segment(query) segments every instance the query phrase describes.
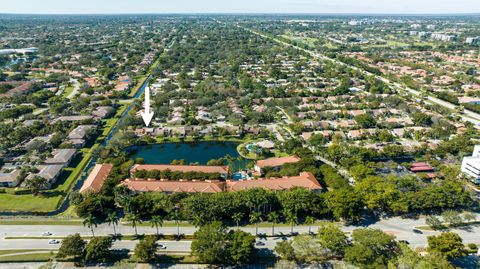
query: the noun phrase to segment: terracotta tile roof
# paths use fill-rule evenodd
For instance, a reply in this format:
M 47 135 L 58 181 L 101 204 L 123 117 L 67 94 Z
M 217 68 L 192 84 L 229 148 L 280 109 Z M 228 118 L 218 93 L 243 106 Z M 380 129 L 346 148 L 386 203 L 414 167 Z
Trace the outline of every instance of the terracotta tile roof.
M 131 170 L 133 172 L 140 170 L 148 170 L 146 171 L 155 170 L 163 171 L 165 170 L 185 172 L 196 172 L 213 173 L 228 174 L 228 170 L 229 170 L 228 166 L 211 166 L 189 165 L 168 165 L 157 164 L 153 165 L 134 165 Z
M 273 190 L 282 190 L 289 189 L 297 187 L 301 187 L 306 188 L 310 190 L 322 190 L 323 188 L 312 173 L 308 172 L 302 172 L 299 176 L 291 177 L 276 178 L 264 179 L 251 180 L 237 181 L 227 181 L 227 191 L 237 191 L 246 190 L 254 188 L 263 188 Z
M 114 165 L 110 164 L 97 164 L 89 175 L 87 179 L 85 181 L 79 192 L 83 193 L 87 191 L 99 192 L 100 191 Z
M 216 193 L 224 191 L 225 184 L 224 182 L 216 181 L 217 182 L 205 181 L 168 181 L 150 180 L 152 181 L 144 180 L 138 180 L 126 179 L 122 184 L 127 186 L 130 190 L 138 192 L 149 192 L 184 193 Z
M 413 172 L 429 172 L 434 170 L 432 166 L 425 162 L 416 162 L 418 163 L 413 163 L 410 170 Z
M 256 165 L 259 167 L 276 167 L 289 163 L 295 163 L 301 160 L 299 158 L 295 156 L 287 156 L 289 157 L 269 158 L 264 160 L 260 160 L 256 162 Z

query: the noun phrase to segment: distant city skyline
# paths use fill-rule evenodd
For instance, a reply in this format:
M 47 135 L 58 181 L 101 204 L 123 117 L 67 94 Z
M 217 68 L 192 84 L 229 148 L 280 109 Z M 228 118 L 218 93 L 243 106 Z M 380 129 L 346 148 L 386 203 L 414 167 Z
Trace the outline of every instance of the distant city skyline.
M 206 0 L 201 1 L 189 0 L 162 0 L 158 1 L 152 0 L 88 0 L 76 1 L 54 0 L 22 0 L 16 1 L 0 0 L 0 13 L 35 14 L 113 14 L 154 13 L 306 13 L 341 14 L 345 13 L 362 14 L 445 14 L 480 13 L 480 1 L 476 0 L 400 0 L 395 1 L 375 0 L 342 0 L 332 1 L 310 0 L 246 0 L 240 1 Z

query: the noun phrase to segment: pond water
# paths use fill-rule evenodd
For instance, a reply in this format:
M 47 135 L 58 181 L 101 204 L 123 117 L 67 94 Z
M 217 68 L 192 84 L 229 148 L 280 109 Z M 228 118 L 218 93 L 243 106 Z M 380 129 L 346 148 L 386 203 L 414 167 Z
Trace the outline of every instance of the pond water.
M 236 159 L 239 155 L 237 149 L 238 143 L 234 142 L 215 141 L 211 142 L 194 142 L 172 143 L 165 143 L 134 147 L 130 159 L 143 158 L 146 164 L 169 164 L 174 160 L 185 160 L 185 164 L 196 163 L 204 165 L 210 160 L 222 158 L 228 155 Z M 246 160 L 237 160 L 230 164 L 231 171 L 236 171 L 244 169 L 250 161 Z

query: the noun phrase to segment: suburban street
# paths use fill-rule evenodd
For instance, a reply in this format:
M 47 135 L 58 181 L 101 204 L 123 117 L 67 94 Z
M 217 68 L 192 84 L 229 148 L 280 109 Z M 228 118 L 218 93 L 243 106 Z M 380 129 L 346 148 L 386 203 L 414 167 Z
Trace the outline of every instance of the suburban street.
M 361 72 L 366 75 L 370 76 L 374 76 L 375 78 L 379 79 L 390 86 L 402 92 L 412 94 L 416 96 L 420 96 L 421 92 L 412 89 L 393 82 L 381 76 L 376 75 L 355 66 L 352 66 L 338 60 L 330 58 L 313 51 L 296 46 L 275 38 L 266 35 L 253 30 L 246 28 L 242 28 L 261 37 L 269 39 L 281 44 L 303 51 L 316 58 L 327 61 L 331 61 L 339 65 L 347 66 L 352 69 Z M 480 129 L 480 114 L 474 112 L 469 110 L 465 109 L 461 117 L 463 121 L 473 123 L 477 129 Z M 458 106 L 435 97 L 429 95 L 427 100 L 430 104 L 439 105 L 445 107 L 449 109 L 456 110 Z

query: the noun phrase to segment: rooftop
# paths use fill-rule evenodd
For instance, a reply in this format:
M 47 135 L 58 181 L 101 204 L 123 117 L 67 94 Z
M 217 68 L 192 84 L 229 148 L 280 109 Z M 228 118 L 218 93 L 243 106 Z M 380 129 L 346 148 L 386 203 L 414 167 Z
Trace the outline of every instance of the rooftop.
M 86 180 L 85 181 L 79 192 L 82 193 L 89 191 L 98 192 L 100 191 L 114 165 L 110 164 L 97 164 L 93 169 Z
M 257 161 L 256 165 L 259 167 L 274 167 L 281 166 L 288 163 L 295 163 L 301 160 L 301 159 L 295 156 L 289 156 L 287 157 L 278 157 L 270 158 L 263 160 L 261 160 Z

